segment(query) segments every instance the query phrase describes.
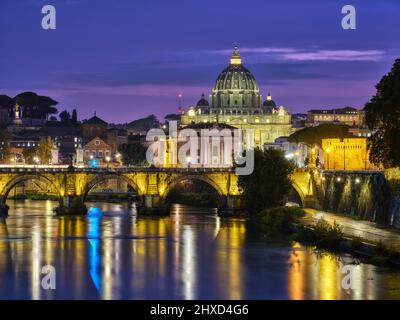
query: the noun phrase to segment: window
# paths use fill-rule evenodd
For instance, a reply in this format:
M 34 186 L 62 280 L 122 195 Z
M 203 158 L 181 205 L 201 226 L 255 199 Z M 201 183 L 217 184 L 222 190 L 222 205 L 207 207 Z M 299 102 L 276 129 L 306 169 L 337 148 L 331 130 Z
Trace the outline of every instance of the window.
M 95 140 L 95 145 L 100 145 L 100 140 Z
M 103 157 L 103 152 L 104 151 L 100 150 L 98 151 L 98 155 L 100 158 Z

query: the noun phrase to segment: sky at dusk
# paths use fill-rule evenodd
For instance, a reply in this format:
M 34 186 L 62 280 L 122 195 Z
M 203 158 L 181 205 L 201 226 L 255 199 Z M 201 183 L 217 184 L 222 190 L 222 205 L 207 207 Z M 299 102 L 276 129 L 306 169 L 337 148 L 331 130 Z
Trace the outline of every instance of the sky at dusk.
M 325 0 L 248 0 L 244 1 L 224 0 L 154 0 L 150 1 L 128 0 L 109 1 L 103 0 L 0 0 L 0 94 L 15 95 L 23 91 L 30 91 L 50 96 L 59 102 L 58 110 L 78 108 L 79 119 L 90 117 L 94 112 L 108 122 L 126 122 L 155 113 L 161 121 L 165 114 L 177 112 L 177 95 L 182 92 L 184 107 L 195 104 L 203 92 L 208 96 L 220 71 L 228 65 L 234 43 L 238 43 L 244 65 L 254 74 L 263 96 L 270 91 L 275 101 L 292 112 L 303 112 L 309 109 L 341 107 L 349 105 L 360 108 L 375 92 L 374 86 L 384 73 L 388 72 L 395 58 L 400 57 L 400 0 L 353 0 L 349 1 Z M 41 7 L 46 4 L 55 5 L 57 12 L 57 30 L 43 30 L 41 26 Z M 357 11 L 357 30 L 343 30 L 341 26 L 341 7 L 347 4 L 354 5 Z

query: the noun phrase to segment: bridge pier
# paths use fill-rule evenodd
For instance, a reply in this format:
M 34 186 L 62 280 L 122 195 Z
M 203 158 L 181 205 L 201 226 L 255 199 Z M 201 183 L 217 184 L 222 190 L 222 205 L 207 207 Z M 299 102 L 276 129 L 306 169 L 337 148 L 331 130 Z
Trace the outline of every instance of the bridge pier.
M 56 214 L 59 215 L 86 215 L 87 213 L 87 208 L 85 204 L 84 205 L 83 197 L 79 196 L 75 196 L 67 195 L 69 196 L 64 196 L 60 201 L 60 205 L 55 210 Z
M 142 198 L 141 204 L 138 208 L 138 214 L 151 215 L 165 215 L 169 214 L 168 208 L 163 201 L 162 197 L 158 195 L 144 195 Z
M 8 216 L 9 206 L 7 204 L 3 203 L 1 204 L 0 205 L 0 217 L 6 217 Z

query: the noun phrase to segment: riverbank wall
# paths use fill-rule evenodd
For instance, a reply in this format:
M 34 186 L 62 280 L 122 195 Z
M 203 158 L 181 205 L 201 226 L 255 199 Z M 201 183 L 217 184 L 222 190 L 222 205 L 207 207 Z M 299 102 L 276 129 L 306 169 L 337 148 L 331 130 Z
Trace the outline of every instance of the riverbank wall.
M 329 212 L 338 213 L 358 219 L 366 220 L 375 222 L 379 225 L 388 226 L 392 226 L 396 228 L 400 228 L 400 168 L 394 168 L 380 171 L 324 171 L 319 174 L 313 175 L 313 179 L 314 191 L 316 199 L 316 208 Z

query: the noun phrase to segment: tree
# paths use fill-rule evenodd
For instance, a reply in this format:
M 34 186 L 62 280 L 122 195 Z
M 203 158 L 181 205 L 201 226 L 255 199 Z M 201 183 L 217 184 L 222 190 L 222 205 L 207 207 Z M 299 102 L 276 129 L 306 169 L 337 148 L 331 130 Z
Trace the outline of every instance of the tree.
M 41 164 L 51 164 L 52 156 L 53 142 L 51 138 L 49 137 L 41 137 L 39 141 L 37 149 L 37 155 Z
M 73 109 L 71 120 L 71 123 L 74 125 L 78 124 L 77 123 L 77 113 L 76 109 Z
M 269 150 L 263 151 L 258 148 L 249 152 L 254 152 L 254 169 L 251 175 L 239 175 L 238 184 L 243 192 L 242 197 L 245 207 L 250 214 L 257 214 L 266 208 L 270 208 L 282 205 L 286 195 L 288 194 L 292 187 L 291 185 L 290 174 L 294 171 L 295 165 L 292 161 L 287 160 L 284 156 L 283 152 L 279 150 Z
M 32 147 L 30 148 L 24 148 L 23 151 L 23 156 L 26 164 L 34 164 L 34 158 L 37 157 L 37 148 Z
M 2 163 L 7 162 L 8 158 L 9 158 L 10 152 L 9 143 L 11 139 L 11 134 L 5 129 L 0 129 L 0 160 Z
M 71 116 L 67 110 L 63 110 L 65 111 L 62 111 L 59 115 L 61 123 L 63 123 L 65 125 L 69 124 L 71 119 Z
M 368 144 L 370 152 L 370 161 L 376 165 L 383 164 L 384 167 L 392 167 L 400 165 L 400 80 L 400 59 L 397 59 L 394 64 L 390 72 L 382 77 L 382 78 L 376 86 L 377 92 L 365 106 L 366 124 L 372 130 L 376 129 L 376 131 L 369 139 Z
M 322 139 L 331 138 L 349 138 L 354 137 L 349 131 L 349 127 L 345 125 L 329 124 L 323 124 L 313 127 L 308 127 L 297 131 L 288 137 L 288 141 L 294 143 L 303 143 L 311 147 L 315 145 L 322 146 Z
M 126 165 L 144 165 L 147 163 L 146 158 L 146 154 L 147 148 L 142 145 L 143 144 L 137 143 L 133 143 L 129 144 L 125 143 L 126 144 L 121 144 L 118 149 L 118 150 L 122 157 L 123 164 Z
M 40 96 L 33 92 L 23 92 L 14 97 L 13 100 L 12 107 L 17 103 L 23 107 L 24 111 L 23 117 L 33 118 L 38 119 L 47 119 L 50 114 L 54 114 L 58 112 L 58 111 L 54 106 L 58 104 L 58 102 L 49 97 L 45 96 Z

